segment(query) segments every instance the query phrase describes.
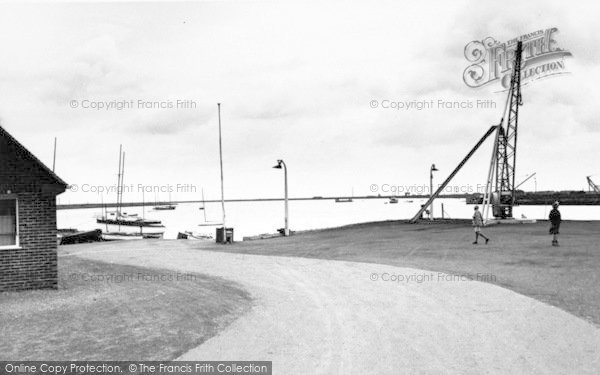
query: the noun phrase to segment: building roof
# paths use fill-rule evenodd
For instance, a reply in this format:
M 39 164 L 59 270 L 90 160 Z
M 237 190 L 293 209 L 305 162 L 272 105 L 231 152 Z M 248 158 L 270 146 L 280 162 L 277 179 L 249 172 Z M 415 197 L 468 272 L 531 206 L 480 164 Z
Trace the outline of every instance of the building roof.
M 0 125 L 0 137 L 3 137 L 8 140 L 9 144 L 10 142 L 28 158 L 36 164 L 58 185 L 60 185 L 66 188 L 69 185 L 59 177 L 33 154 L 21 144 Z

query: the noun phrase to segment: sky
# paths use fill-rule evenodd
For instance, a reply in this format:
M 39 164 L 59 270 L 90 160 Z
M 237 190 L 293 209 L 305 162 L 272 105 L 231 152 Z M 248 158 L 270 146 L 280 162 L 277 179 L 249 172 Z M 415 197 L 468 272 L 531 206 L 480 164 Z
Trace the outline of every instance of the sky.
M 120 143 L 125 151 L 125 201 L 167 199 L 169 189 L 174 200 L 200 199 L 202 188 L 207 199 L 220 198 L 217 102 L 221 103 L 225 198 L 281 197 L 283 193 L 283 172 L 270 168 L 281 158 L 288 166 L 290 196 L 369 195 L 423 191 L 429 184 L 429 168 L 436 163 L 435 183 L 442 182 L 491 125 L 499 123 L 507 93 L 496 82 L 473 89 L 463 82 L 463 72 L 470 64 L 465 57 L 465 45 L 491 37 L 503 43 L 526 33 L 556 27 L 555 42 L 573 55 L 564 59 L 566 73 L 524 84 L 519 122 L 517 181 L 535 172 L 536 176 L 521 187 L 526 190 L 587 190 L 586 175 L 600 175 L 599 123 L 600 25 L 595 16 L 600 5 L 591 1 L 506 1 L 319 2 L 261 1 L 119 3 L 0 3 L 0 124 L 51 168 L 53 161 L 53 141 L 57 137 L 56 173 L 75 188 L 60 196 L 61 203 L 114 201 Z M 488 140 L 450 184 L 461 192 L 471 192 L 484 185 L 493 145 Z M 479 101 L 493 102 L 496 108 L 440 108 L 438 103 Z M 391 102 L 435 102 L 435 107 L 419 109 L 389 108 Z M 96 191 L 114 189 L 103 195 Z

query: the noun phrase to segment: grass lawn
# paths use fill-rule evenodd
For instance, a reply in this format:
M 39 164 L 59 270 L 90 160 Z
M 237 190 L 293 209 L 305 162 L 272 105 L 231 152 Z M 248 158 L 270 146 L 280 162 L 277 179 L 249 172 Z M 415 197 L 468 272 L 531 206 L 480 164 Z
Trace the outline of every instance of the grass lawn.
M 173 359 L 210 338 L 251 307 L 251 297 L 237 285 L 231 282 L 217 278 L 194 274 L 181 274 L 171 271 L 163 271 L 89 261 L 72 256 L 61 256 L 59 260 L 59 290 L 46 290 L 0 293 L 0 360 L 166 360 Z M 117 278 L 110 282 L 99 280 L 104 275 L 113 275 Z
M 560 239 L 561 247 L 552 247 L 547 223 L 519 225 L 497 225 L 483 229 L 492 238 L 489 244 L 472 245 L 473 233 L 470 223 L 466 222 L 408 224 L 404 222 L 390 222 L 363 224 L 334 229 L 303 233 L 287 238 L 277 238 L 243 242 L 229 246 L 215 245 L 211 249 L 222 251 L 284 256 L 292 256 L 377 263 L 458 274 L 491 274 L 495 278 L 488 281 L 558 307 L 600 326 L 600 222 L 562 222 Z

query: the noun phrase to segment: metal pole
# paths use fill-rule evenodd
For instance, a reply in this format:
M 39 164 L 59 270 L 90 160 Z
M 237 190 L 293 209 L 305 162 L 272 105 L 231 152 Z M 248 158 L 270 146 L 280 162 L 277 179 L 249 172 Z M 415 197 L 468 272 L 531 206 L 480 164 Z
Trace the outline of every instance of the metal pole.
M 288 203 L 288 185 L 287 168 L 286 164 L 282 160 L 282 162 L 284 169 L 284 178 L 285 196 L 284 194 L 285 202 L 285 223 L 284 234 L 285 236 L 289 236 L 289 216 Z
M 453 171 L 446 179 L 438 188 L 431 198 L 426 202 L 410 221 L 412 223 L 414 223 L 421 218 L 426 209 L 430 206 L 433 201 L 433 199 L 440 195 L 441 192 L 445 189 L 447 185 L 452 179 L 460 170 L 464 165 L 470 158 L 478 149 L 481 145 L 492 133 L 496 128 L 496 126 L 492 126 L 484 135 L 459 164 Z
M 204 218 L 204 222 L 208 221 L 207 220 L 206 213 L 206 207 L 205 202 L 204 191 L 202 187 L 202 207 Z
M 218 114 L 219 136 L 219 145 L 220 167 L 221 191 L 222 218 L 223 226 L 224 233 L 223 234 L 225 238 L 226 234 L 226 217 L 224 199 L 223 167 L 222 146 L 221 120 L 220 103 L 217 103 L 218 107 Z
M 534 173 L 525 178 L 525 179 L 516 186 L 515 185 L 515 190 L 517 189 L 530 179 L 534 177 L 535 176 L 537 172 L 534 172 Z
M 117 193 L 117 205 L 116 210 L 117 216 L 120 216 L 120 211 L 119 204 L 120 198 L 121 178 L 121 173 L 122 153 L 122 145 L 120 145 L 119 152 L 119 157 L 118 174 Z
M 122 156 L 122 160 L 121 179 L 121 189 L 119 207 L 123 206 L 122 205 L 123 197 L 124 177 L 125 154 L 125 153 L 123 150 Z M 117 219 L 120 220 L 120 214 L 121 216 L 120 209 L 119 210 L 119 211 Z M 119 232 L 120 230 L 120 223 L 119 225 Z
M 430 199 L 432 199 L 433 195 L 433 169 L 431 166 L 430 171 Z M 433 199 L 430 208 L 430 220 L 433 220 Z
M 500 123 L 496 127 L 496 134 L 493 147 L 492 154 L 490 161 L 490 165 L 488 171 L 488 176 L 486 182 L 486 188 L 483 199 L 482 204 L 482 214 L 484 223 L 487 223 L 489 216 L 489 210 L 493 196 L 493 192 L 494 176 L 496 169 L 497 164 L 496 160 L 499 140 L 501 129 L 503 122 L 503 118 Z
M 119 203 L 121 207 L 122 205 L 123 200 L 124 182 L 124 174 L 125 158 L 126 154 L 123 150 L 122 157 L 122 161 L 121 180 L 121 187 L 120 201 Z
M 53 160 L 52 171 L 55 172 L 56 153 L 57 145 L 57 139 L 55 136 L 54 141 L 54 151 Z

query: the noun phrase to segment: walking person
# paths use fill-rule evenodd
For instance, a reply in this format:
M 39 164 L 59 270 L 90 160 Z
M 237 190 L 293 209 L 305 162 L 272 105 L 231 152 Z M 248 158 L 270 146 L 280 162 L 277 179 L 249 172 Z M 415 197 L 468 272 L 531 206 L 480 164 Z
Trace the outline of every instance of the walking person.
M 480 236 L 481 237 L 485 240 L 485 244 L 488 244 L 489 240 L 489 238 L 484 235 L 481 231 L 481 227 L 484 226 L 483 218 L 478 206 L 475 206 L 472 224 L 474 228 L 475 236 L 475 240 L 472 244 L 478 244 L 478 240 Z
M 551 224 L 550 228 L 549 233 L 553 235 L 552 246 L 559 246 L 558 239 L 559 229 L 561 222 L 561 214 L 558 209 L 559 205 L 559 201 L 555 201 L 552 206 L 554 208 L 550 212 L 549 216 L 549 220 Z

